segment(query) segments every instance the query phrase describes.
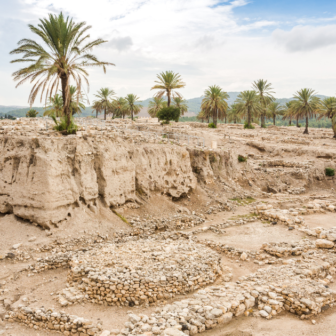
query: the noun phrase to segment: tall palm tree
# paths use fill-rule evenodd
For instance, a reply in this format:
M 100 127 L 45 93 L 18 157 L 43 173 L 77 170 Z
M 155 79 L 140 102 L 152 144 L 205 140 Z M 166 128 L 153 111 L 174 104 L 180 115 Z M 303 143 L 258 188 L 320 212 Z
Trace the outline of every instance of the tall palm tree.
M 258 115 L 262 112 L 262 108 L 260 104 L 260 98 L 257 92 L 253 90 L 250 91 L 244 91 L 239 94 L 236 101 L 238 105 L 237 106 L 238 113 L 247 115 L 247 128 L 252 128 L 251 122 L 252 120 L 252 115 Z
M 273 125 L 275 125 L 276 117 L 279 115 L 283 115 L 284 111 L 284 107 L 278 102 L 273 102 L 268 105 L 267 112 L 269 115 L 273 120 Z
M 59 85 L 61 85 L 63 104 L 63 112 L 67 119 L 67 127 L 69 127 L 71 115 L 70 106 L 70 78 L 74 81 L 77 88 L 81 91 L 83 80 L 89 87 L 87 67 L 97 66 L 102 67 L 105 74 L 107 65 L 115 65 L 112 63 L 99 61 L 95 55 L 91 54 L 91 49 L 108 41 L 101 39 L 97 39 L 93 41 L 86 41 L 91 37 L 87 32 L 92 26 L 87 26 L 85 22 L 76 23 L 67 16 L 66 20 L 61 12 L 58 16 L 50 14 L 48 19 L 41 19 L 37 26 L 29 25 L 30 30 L 41 38 L 47 48 L 35 41 L 30 39 L 23 39 L 18 43 L 19 47 L 13 50 L 10 54 L 23 54 L 22 58 L 14 60 L 10 63 L 25 62 L 31 62 L 31 64 L 13 73 L 14 80 L 18 82 L 17 87 L 27 81 L 35 82 L 29 96 L 29 104 L 32 106 L 40 90 L 41 92 L 41 102 L 45 90 L 46 92 L 46 100 L 51 97 L 58 91 Z
M 258 92 L 259 100 L 260 104 L 262 108 L 260 115 L 261 119 L 261 127 L 265 127 L 265 119 L 267 111 L 267 107 L 270 103 L 274 101 L 275 99 L 272 93 L 274 93 L 272 86 L 272 84 L 267 82 L 267 80 L 259 79 L 258 81 L 254 81 L 252 85 L 253 89 Z
M 103 110 L 104 112 L 104 120 L 106 120 L 106 113 L 109 108 L 111 104 L 111 100 L 113 95 L 115 95 L 115 93 L 114 91 L 109 89 L 110 88 L 102 88 L 97 92 L 98 93 L 94 95 L 98 100 L 93 103 L 99 102 L 100 104 L 100 110 Z
M 183 116 L 188 110 L 188 108 L 187 101 L 180 97 L 173 97 L 173 106 L 178 107 L 180 111 L 180 115 Z
M 43 115 L 44 116 L 49 116 L 54 115 L 55 117 L 59 117 L 63 116 L 63 100 L 61 95 L 57 94 L 55 94 L 55 96 L 49 98 L 49 104 L 50 104 L 46 109 L 46 110 Z
M 315 90 L 306 88 L 296 92 L 294 96 L 293 107 L 293 111 L 297 118 L 306 118 L 306 123 L 305 130 L 303 134 L 308 134 L 308 130 L 309 118 L 315 116 L 318 112 L 321 101 L 318 97 L 315 96 L 316 94 Z
M 336 98 L 334 97 L 327 97 L 329 98 L 324 98 L 321 102 L 319 106 L 318 113 L 320 114 L 319 119 L 323 118 L 324 117 L 330 118 L 332 122 L 332 128 L 334 133 L 334 137 L 332 138 L 336 138 Z
M 125 98 L 126 102 L 131 113 L 131 117 L 133 121 L 133 116 L 134 114 L 138 114 L 143 106 L 139 104 L 136 104 L 136 102 L 139 102 L 139 97 L 133 94 L 128 94 Z
M 289 126 L 291 126 L 293 115 L 292 102 L 294 101 L 289 101 L 288 103 L 287 101 L 283 110 L 283 120 L 289 120 Z
M 150 101 L 148 107 L 148 111 L 149 115 L 153 118 L 156 117 L 158 111 L 160 111 L 163 107 L 167 106 L 167 102 L 161 97 L 153 97 L 153 101 Z
M 161 98 L 165 93 L 167 96 L 167 106 L 169 107 L 171 103 L 171 96 L 175 97 L 175 95 L 181 98 L 183 97 L 180 94 L 174 90 L 178 89 L 183 88 L 187 85 L 182 81 L 180 74 L 176 73 L 172 71 L 161 72 L 157 77 L 159 79 L 154 83 L 158 83 L 152 87 L 151 90 L 156 89 L 160 90 L 156 95 L 156 97 Z
M 228 105 L 226 100 L 229 98 L 229 95 L 218 86 L 216 85 L 212 85 L 214 86 L 209 86 L 209 88 L 205 90 L 204 95 L 204 97 L 202 101 L 201 107 L 203 110 L 207 110 L 212 112 L 214 126 L 217 127 L 217 119 L 223 120 L 226 115 L 226 113 L 228 109 Z
M 102 109 L 101 110 L 101 105 L 99 101 L 95 101 L 92 106 L 92 108 L 96 113 L 96 118 L 98 118 L 98 114 L 101 113 Z

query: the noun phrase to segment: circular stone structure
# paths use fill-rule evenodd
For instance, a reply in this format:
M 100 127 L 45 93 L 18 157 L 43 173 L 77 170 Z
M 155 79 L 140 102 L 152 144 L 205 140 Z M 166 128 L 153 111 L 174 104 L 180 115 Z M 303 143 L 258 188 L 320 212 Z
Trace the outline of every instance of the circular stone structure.
M 122 244 L 108 244 L 101 248 L 79 253 L 70 262 L 71 267 L 68 279 L 69 284 L 80 290 L 85 296 L 84 301 L 95 303 L 111 305 L 127 305 L 131 306 L 155 302 L 159 300 L 172 298 L 177 294 L 183 294 L 200 288 L 214 282 L 221 273 L 220 262 L 220 255 L 204 245 L 185 240 L 171 241 L 159 241 L 141 240 L 134 242 L 129 242 Z

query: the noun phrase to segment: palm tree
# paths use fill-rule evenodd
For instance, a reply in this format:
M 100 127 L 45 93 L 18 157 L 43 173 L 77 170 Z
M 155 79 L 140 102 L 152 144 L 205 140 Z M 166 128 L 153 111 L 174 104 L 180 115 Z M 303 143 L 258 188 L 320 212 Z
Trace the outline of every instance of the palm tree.
M 43 116 L 49 116 L 54 115 L 55 117 L 59 117 L 63 116 L 63 100 L 61 95 L 57 94 L 55 94 L 55 96 L 49 98 L 49 103 L 50 105 L 46 108 L 48 109 L 44 112 Z
M 180 115 L 183 116 L 188 110 L 188 108 L 187 101 L 180 97 L 173 97 L 173 106 L 178 107 L 180 111 Z
M 336 138 L 336 98 L 334 97 L 327 97 L 329 98 L 324 98 L 320 103 L 318 112 L 320 115 L 319 119 L 323 118 L 324 117 L 330 118 L 332 122 L 332 128 L 334 133 L 334 137 L 332 138 Z
M 101 111 L 101 105 L 99 101 L 95 101 L 92 106 L 92 108 L 95 112 L 96 110 L 96 118 L 98 118 L 98 114 L 101 113 L 102 109 Z
M 239 104 L 237 103 L 235 103 L 231 105 L 228 111 L 228 119 L 229 123 L 232 122 L 235 124 L 238 122 L 241 122 L 241 114 L 240 116 L 241 111 L 239 111 Z
M 273 120 L 273 125 L 275 125 L 275 121 L 277 116 L 279 115 L 283 115 L 284 111 L 284 109 L 282 105 L 281 106 L 279 102 L 273 102 L 269 104 L 267 111 L 270 116 Z
M 260 98 L 257 92 L 253 90 L 249 91 L 244 91 L 239 94 L 237 100 L 236 99 L 237 106 L 237 110 L 239 114 L 246 114 L 247 116 L 247 123 L 246 127 L 248 128 L 252 128 L 251 122 L 252 120 L 252 116 L 253 114 L 258 115 L 262 112 L 262 108 L 260 104 Z
M 291 126 L 293 115 L 292 102 L 294 101 L 289 101 L 288 103 L 287 101 L 283 110 L 283 118 L 281 119 L 285 120 L 288 119 L 289 121 L 289 126 Z
M 130 113 L 129 107 L 125 98 L 120 97 L 115 99 L 114 99 L 112 103 L 112 109 L 113 116 L 125 118 L 125 114 L 126 115 Z
M 200 119 L 203 124 L 204 120 L 204 119 L 208 118 L 207 117 L 204 110 L 201 110 L 196 117 L 199 121 Z
M 83 93 L 78 90 L 77 87 L 71 85 L 70 88 L 70 107 L 71 115 L 77 114 L 77 115 L 81 114 L 82 110 L 85 110 L 84 100 L 83 95 Z
M 223 120 L 226 115 L 226 114 L 228 107 L 227 101 L 226 101 L 229 97 L 229 95 L 225 92 L 218 86 L 216 85 L 212 85 L 214 86 L 209 86 L 209 88 L 205 90 L 204 94 L 204 98 L 203 98 L 201 107 L 203 110 L 207 110 L 212 112 L 214 126 L 217 127 L 217 119 Z
M 275 99 L 272 94 L 273 93 L 274 93 L 272 86 L 272 84 L 267 82 L 267 80 L 259 79 L 258 81 L 254 81 L 252 85 L 254 90 L 258 92 L 259 100 L 262 110 L 260 114 L 261 118 L 261 127 L 265 127 L 265 123 L 266 111 L 268 105 L 275 100 Z
M 126 101 L 126 102 L 131 113 L 131 117 L 133 121 L 133 116 L 134 114 L 138 114 L 143 106 L 139 104 L 136 104 L 136 102 L 139 102 L 139 97 L 133 94 L 129 94 L 125 97 Z
M 308 128 L 309 118 L 313 117 L 318 111 L 321 101 L 318 97 L 315 96 L 316 92 L 312 89 L 306 88 L 296 92 L 294 96 L 293 107 L 293 111 L 294 115 L 298 118 L 306 118 L 306 123 L 305 130 L 303 134 L 308 134 Z
M 159 112 L 162 108 L 167 106 L 167 102 L 161 97 L 155 97 L 154 96 L 153 101 L 150 101 L 148 107 L 148 111 L 149 115 L 153 118 L 156 117 L 158 110 Z
M 109 108 L 111 104 L 111 100 L 113 95 L 115 95 L 115 93 L 114 91 L 109 89 L 110 88 L 101 88 L 94 96 L 99 99 L 93 103 L 99 102 L 98 103 L 100 104 L 100 110 L 103 110 L 104 112 L 104 120 L 106 120 L 106 113 Z
M 168 99 L 167 106 L 169 107 L 171 103 L 171 96 L 175 97 L 175 95 L 181 98 L 183 97 L 177 92 L 174 90 L 179 89 L 185 87 L 186 85 L 182 80 L 180 75 L 177 73 L 175 73 L 172 71 L 161 72 L 158 76 L 157 74 L 158 81 L 155 81 L 157 84 L 152 87 L 151 90 L 155 89 L 159 89 L 160 90 L 156 95 L 156 97 L 160 98 L 165 94 L 166 94 Z
M 35 82 L 29 96 L 29 102 L 31 106 L 34 102 L 37 95 L 41 90 L 41 102 L 44 93 L 46 90 L 46 100 L 51 97 L 57 92 L 60 84 L 62 93 L 63 105 L 63 112 L 67 119 L 67 127 L 69 127 L 71 121 L 70 98 L 70 79 L 73 79 L 80 92 L 84 80 L 89 88 L 88 73 L 85 68 L 95 66 L 102 67 L 106 74 L 106 65 L 115 65 L 111 63 L 99 61 L 95 55 L 91 54 L 91 49 L 108 41 L 97 39 L 90 42 L 86 40 L 91 37 L 87 32 L 92 26 L 87 26 L 85 22 L 76 23 L 67 16 L 66 20 L 61 12 L 58 16 L 50 14 L 48 19 L 41 19 L 37 27 L 29 25 L 30 30 L 41 38 L 47 46 L 47 49 L 35 41 L 30 39 L 23 39 L 18 43 L 19 47 L 13 50 L 10 54 L 23 54 L 22 58 L 14 60 L 10 63 L 25 62 L 32 62 L 31 64 L 13 73 L 14 80 L 18 82 L 17 87 L 27 81 Z

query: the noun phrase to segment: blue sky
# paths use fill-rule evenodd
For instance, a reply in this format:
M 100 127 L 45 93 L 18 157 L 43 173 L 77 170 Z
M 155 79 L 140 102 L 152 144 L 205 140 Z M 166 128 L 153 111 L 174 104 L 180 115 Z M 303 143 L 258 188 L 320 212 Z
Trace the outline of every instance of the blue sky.
M 26 25 L 38 23 L 38 18 L 46 17 L 48 13 L 58 13 L 62 10 L 77 21 L 84 21 L 93 26 L 91 33 L 93 38 L 102 37 L 110 42 L 94 51 L 100 59 L 115 63 L 117 67 L 111 67 L 105 76 L 99 69 L 90 70 L 90 80 L 91 86 L 89 97 L 92 102 L 93 93 L 101 87 L 111 87 L 120 97 L 129 93 L 134 93 L 145 99 L 154 94 L 150 89 L 158 72 L 166 70 L 173 70 L 179 72 L 188 85 L 180 92 L 187 98 L 200 97 L 207 86 L 217 84 L 227 91 L 239 91 L 251 88 L 251 82 L 263 77 L 272 83 L 277 97 L 289 97 L 296 91 L 304 87 L 311 87 L 324 95 L 336 95 L 336 68 L 334 64 L 336 49 L 336 1 L 302 1 L 231 0 L 227 1 L 205 0 L 97 0 L 93 1 L 81 0 L 0 0 L 0 105 L 26 105 L 31 84 L 27 83 L 16 89 L 11 75 L 20 65 L 8 63 L 14 58 L 8 54 L 21 38 L 34 37 Z M 35 105 L 42 105 L 38 99 Z

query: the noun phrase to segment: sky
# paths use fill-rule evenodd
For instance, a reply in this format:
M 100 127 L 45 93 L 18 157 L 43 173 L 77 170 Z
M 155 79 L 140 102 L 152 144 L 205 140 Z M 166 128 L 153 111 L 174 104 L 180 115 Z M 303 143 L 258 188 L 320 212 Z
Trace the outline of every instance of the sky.
M 209 85 L 219 85 L 227 92 L 249 90 L 253 81 L 260 79 L 266 79 L 272 83 L 277 98 L 290 97 L 298 90 L 305 87 L 316 89 L 317 93 L 330 96 L 336 94 L 336 0 L 230 0 L 224 1 L 208 0 L 26 0 L 0 0 L 0 105 L 28 106 L 28 96 L 32 85 L 28 82 L 17 88 L 11 74 L 20 68 L 22 63 L 10 64 L 15 56 L 9 54 L 22 38 L 32 38 L 40 43 L 39 37 L 29 30 L 28 24 L 37 25 L 40 19 L 61 12 L 72 17 L 77 22 L 83 21 L 92 26 L 90 33 L 92 39 L 100 37 L 109 41 L 92 51 L 101 60 L 116 64 L 108 67 L 106 75 L 100 68 L 89 69 L 90 88 L 88 94 L 91 104 L 94 99 L 94 93 L 102 87 L 108 87 L 116 92 L 116 96 L 124 96 L 129 93 L 137 94 L 141 99 L 152 97 L 155 92 L 151 90 L 158 73 L 168 70 L 178 72 L 186 83 L 186 87 L 179 92 L 187 99 L 200 97 Z M 34 106 L 44 105 L 38 97 Z

